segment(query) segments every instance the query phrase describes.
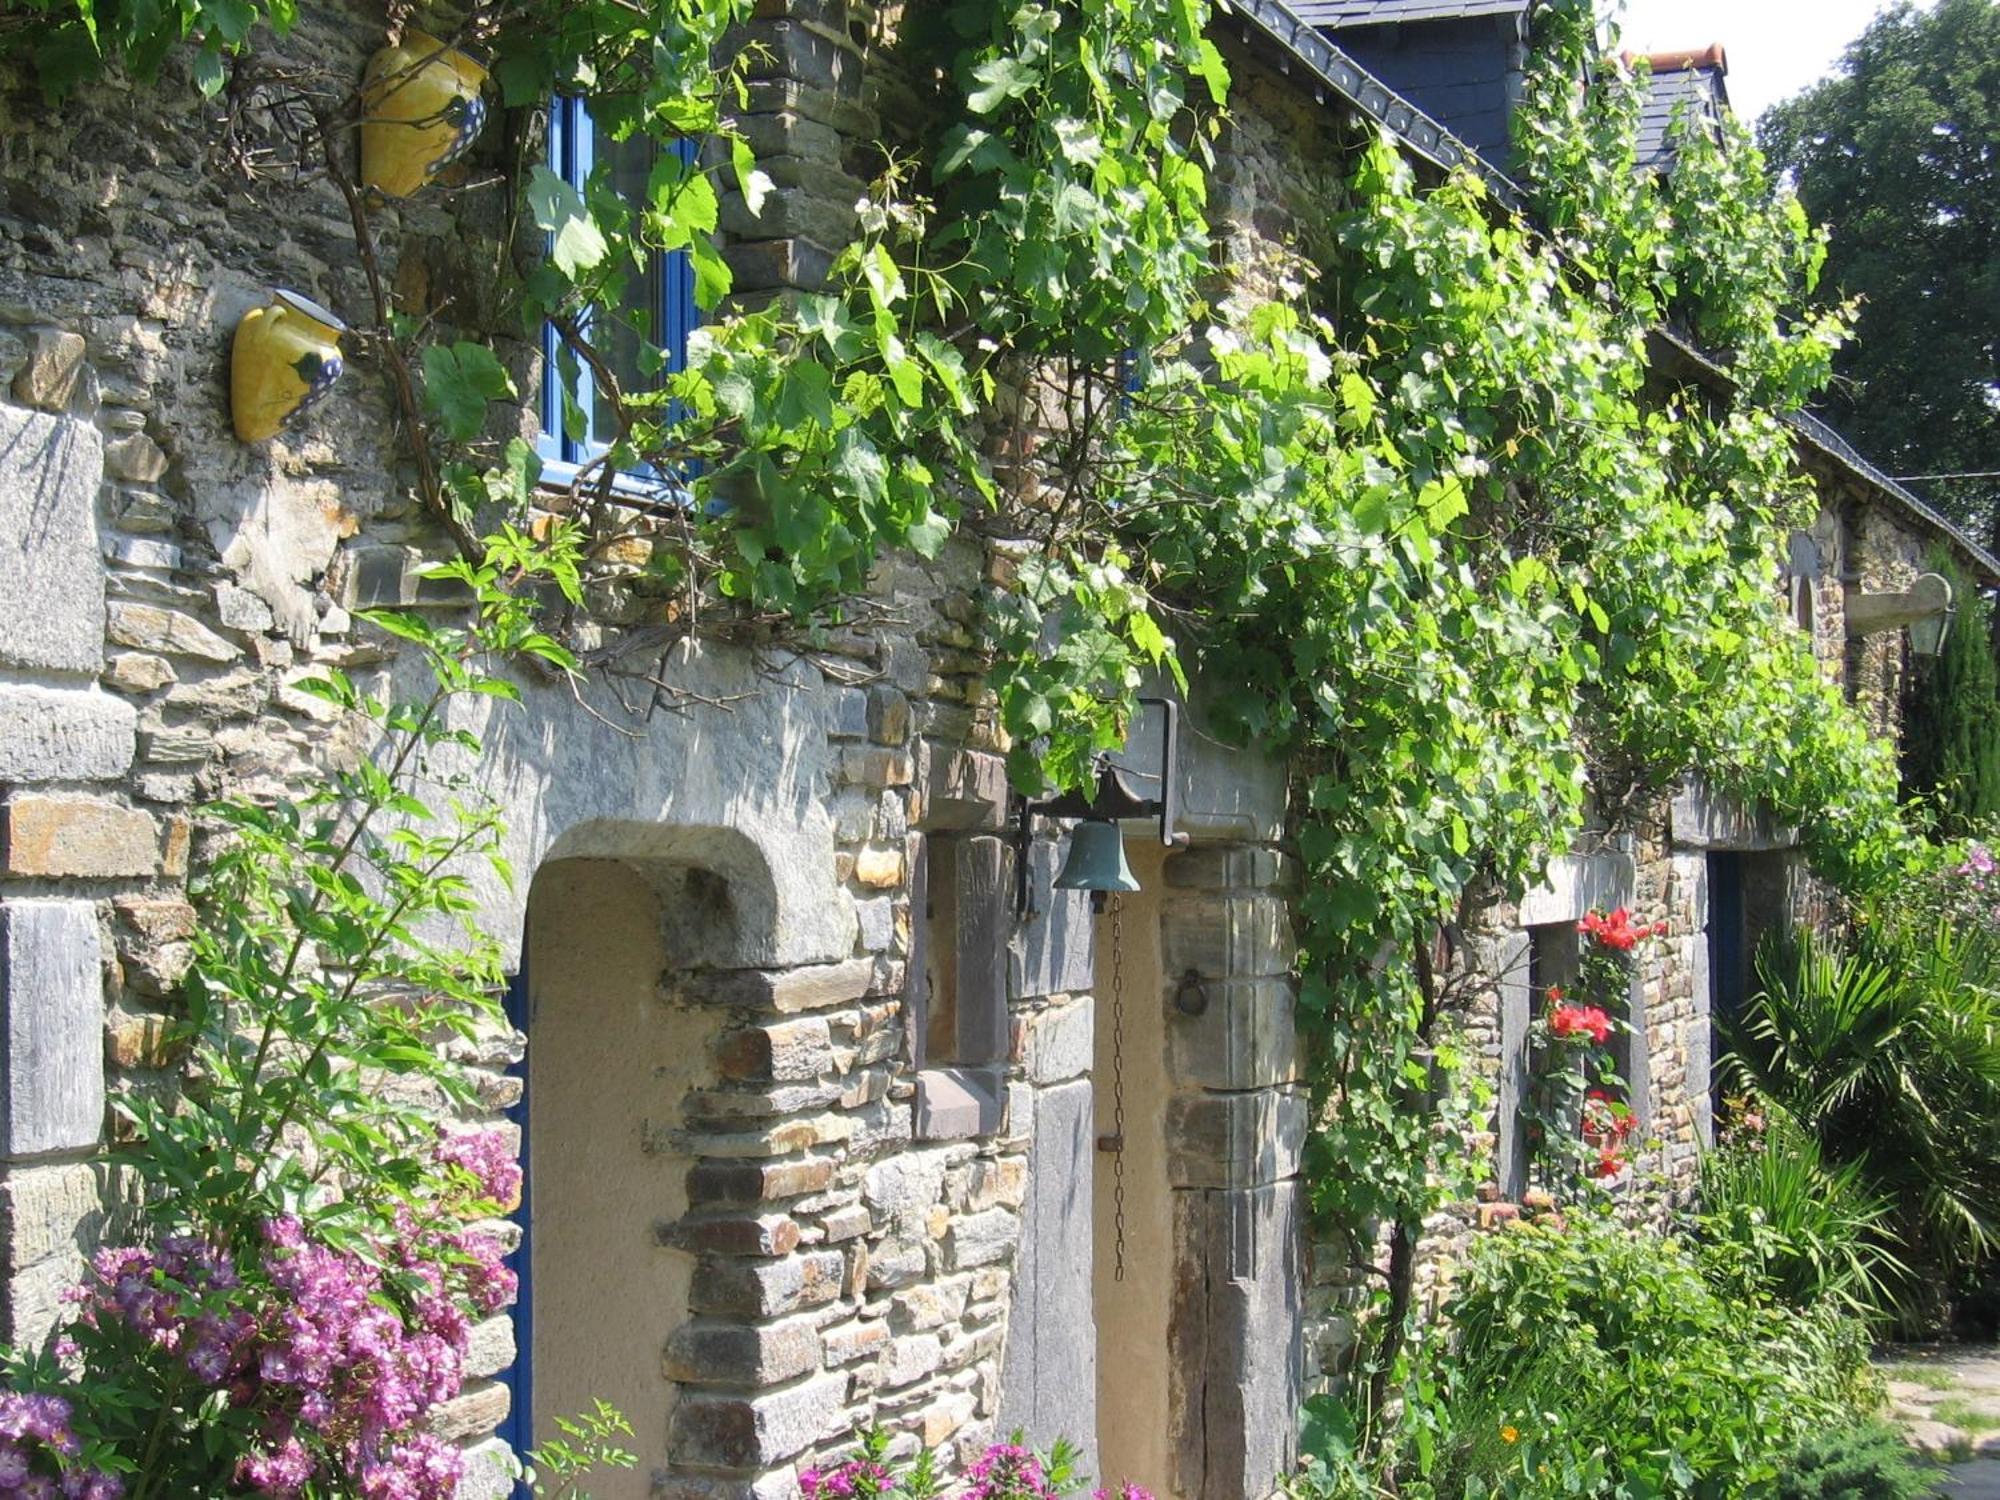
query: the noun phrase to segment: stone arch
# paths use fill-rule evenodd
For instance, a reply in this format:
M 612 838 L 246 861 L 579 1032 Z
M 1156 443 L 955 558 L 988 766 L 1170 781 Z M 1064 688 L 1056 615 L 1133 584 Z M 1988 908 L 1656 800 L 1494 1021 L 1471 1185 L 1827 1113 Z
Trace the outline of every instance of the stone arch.
M 743 968 L 769 961 L 782 913 L 777 879 L 763 849 L 746 834 L 732 828 L 649 824 L 613 819 L 593 819 L 568 828 L 551 842 L 540 869 L 574 861 L 615 862 L 626 866 L 650 885 L 659 901 L 666 947 L 662 966 L 682 970 Z
M 439 770 L 467 773 L 498 802 L 504 834 L 503 853 L 516 872 L 571 858 L 614 858 L 701 869 L 727 880 L 736 937 L 730 952 L 710 955 L 717 967 L 779 967 L 840 961 L 851 956 L 859 926 L 852 898 L 835 876 L 836 840 L 830 793 L 844 775 L 830 686 L 805 665 L 771 671 L 737 648 L 704 645 L 676 659 L 674 680 L 720 705 L 627 721 L 583 708 L 569 687 L 516 674 L 520 708 L 485 698 L 452 704 L 451 723 L 482 738 L 484 756 L 457 764 L 449 747 L 438 754 Z M 478 869 L 470 871 L 485 925 L 505 942 L 520 932 L 523 892 Z M 604 696 L 595 683 L 582 696 Z

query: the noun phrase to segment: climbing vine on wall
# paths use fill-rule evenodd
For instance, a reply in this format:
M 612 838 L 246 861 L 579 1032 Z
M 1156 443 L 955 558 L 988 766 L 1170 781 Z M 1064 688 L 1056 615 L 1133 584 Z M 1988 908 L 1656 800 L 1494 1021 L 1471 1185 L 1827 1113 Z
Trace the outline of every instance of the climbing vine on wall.
M 1207 172 L 1230 81 L 1202 0 L 1060 0 L 942 5 L 910 24 L 929 121 L 913 157 L 888 159 L 822 289 L 731 312 L 729 270 L 710 242 L 729 192 L 753 212 L 768 189 L 728 112 L 744 75 L 712 60 L 748 0 L 542 1 L 470 12 L 510 106 L 588 92 L 610 134 L 703 141 L 697 158 L 664 152 L 640 202 L 617 194 L 605 169 L 579 190 L 520 160 L 512 175 L 525 233 L 547 240 L 497 299 L 518 329 L 556 328 L 565 369 L 590 368 L 611 419 L 610 449 L 569 481 L 570 505 L 599 520 L 621 503 L 612 476 L 644 465 L 673 479 L 653 567 L 687 623 L 745 612 L 801 624 L 835 615 L 888 550 L 934 554 L 961 527 L 1018 538 L 1023 563 L 992 606 L 993 682 L 1018 784 L 1086 782 L 1092 754 L 1117 742 L 1147 673 L 1199 664 L 1222 692 L 1219 727 L 1294 757 L 1302 991 L 1320 1113 L 1309 1166 L 1316 1207 L 1360 1258 L 1372 1225 L 1388 1223 L 1406 1253 L 1428 1211 L 1459 1192 L 1479 1117 L 1450 1038 L 1450 926 L 1488 892 L 1527 885 L 1580 828 L 1589 798 L 1611 810 L 1692 770 L 1800 825 L 1826 870 L 1862 882 L 1899 858 L 1894 769 L 1775 607 L 1782 542 L 1809 504 L 1782 418 L 1823 382 L 1845 318 L 1800 315 L 1823 249 L 1738 130 L 1687 133 L 1671 173 L 1638 171 L 1632 80 L 1598 51 L 1582 0 L 1547 6 L 1519 131 L 1533 224 L 1499 205 L 1471 174 L 1421 182 L 1389 141 L 1360 137 L 1326 208 L 1338 233 L 1273 276 L 1231 288 L 1208 226 Z M 528 507 L 540 472 L 529 445 L 489 434 L 513 387 L 484 330 L 403 327 L 384 314 L 381 329 L 428 378 L 409 438 L 435 460 L 440 508 Z M 681 371 L 636 327 L 648 389 L 621 389 L 604 350 L 627 284 L 654 251 L 687 250 L 708 316 Z M 202 86 L 219 85 L 260 10 L 181 0 Z M 154 33 L 89 2 L 56 32 L 69 56 L 155 61 Z M 1665 324 L 1708 351 L 1727 379 L 1697 388 L 1666 377 L 1648 341 Z

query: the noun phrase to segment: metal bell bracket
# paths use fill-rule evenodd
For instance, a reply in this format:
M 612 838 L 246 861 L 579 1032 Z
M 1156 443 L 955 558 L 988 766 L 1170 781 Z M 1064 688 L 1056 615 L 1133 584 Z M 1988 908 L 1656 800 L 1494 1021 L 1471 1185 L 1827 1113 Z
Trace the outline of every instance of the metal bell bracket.
M 1158 798 L 1141 797 L 1107 755 L 1099 758 L 1097 785 L 1090 798 L 1075 790 L 1047 799 L 1016 798 L 1015 850 L 1016 910 L 1024 918 L 1035 914 L 1029 858 L 1033 818 L 1120 820 L 1157 817 L 1161 844 L 1170 848 L 1185 847 L 1190 836 L 1175 829 L 1178 812 L 1178 787 L 1175 773 L 1179 705 L 1175 700 L 1163 698 L 1138 698 L 1138 706 L 1160 706 L 1164 715 Z

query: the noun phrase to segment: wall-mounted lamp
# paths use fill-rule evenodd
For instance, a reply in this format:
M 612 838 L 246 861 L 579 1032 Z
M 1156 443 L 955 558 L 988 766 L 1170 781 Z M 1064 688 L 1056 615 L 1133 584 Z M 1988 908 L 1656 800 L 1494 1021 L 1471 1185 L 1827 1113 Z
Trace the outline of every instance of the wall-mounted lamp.
M 1140 705 L 1158 705 L 1164 712 L 1158 798 L 1146 798 L 1133 789 L 1126 773 L 1105 757 L 1099 758 L 1096 788 L 1088 798 L 1076 790 L 1045 800 L 1018 799 L 1015 836 L 1016 906 L 1023 915 L 1032 914 L 1033 906 L 1028 857 L 1033 817 L 1077 819 L 1065 861 L 1053 884 L 1056 889 L 1091 891 L 1093 910 L 1102 911 L 1108 892 L 1135 892 L 1141 888 L 1125 857 L 1120 820 L 1157 817 L 1161 842 L 1166 847 L 1184 847 L 1189 837 L 1175 830 L 1178 798 L 1175 757 L 1178 734 L 1178 704 L 1166 698 L 1141 698 Z
M 1913 654 L 1933 657 L 1941 651 L 1954 609 L 1953 591 L 1948 581 L 1938 573 L 1925 573 L 1914 580 L 1907 590 L 1897 593 L 1865 593 L 1850 588 L 1845 600 L 1846 634 L 1851 639 L 1898 629 L 1907 629 Z
M 1948 607 L 1942 611 L 1912 622 L 1908 629 L 1911 650 L 1917 656 L 1931 658 L 1940 655 L 1956 614 L 1956 607 Z

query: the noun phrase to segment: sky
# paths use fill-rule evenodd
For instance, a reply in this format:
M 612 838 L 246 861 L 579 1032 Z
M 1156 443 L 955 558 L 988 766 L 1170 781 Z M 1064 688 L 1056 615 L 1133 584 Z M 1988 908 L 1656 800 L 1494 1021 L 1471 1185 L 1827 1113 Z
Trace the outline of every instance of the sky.
M 1752 125 L 1768 106 L 1792 95 L 1831 72 L 1845 48 L 1884 5 L 1887 0 L 1625 0 L 1621 47 L 1638 53 L 1703 47 L 1718 40 L 1725 45 L 1729 66 L 1727 85 L 1732 106 L 1739 118 Z M 1603 0 L 1601 10 L 1609 11 L 1615 0 Z

